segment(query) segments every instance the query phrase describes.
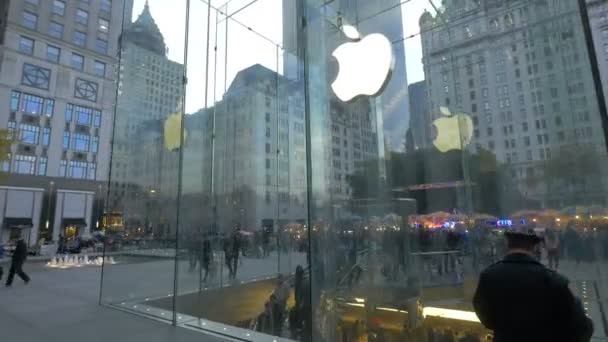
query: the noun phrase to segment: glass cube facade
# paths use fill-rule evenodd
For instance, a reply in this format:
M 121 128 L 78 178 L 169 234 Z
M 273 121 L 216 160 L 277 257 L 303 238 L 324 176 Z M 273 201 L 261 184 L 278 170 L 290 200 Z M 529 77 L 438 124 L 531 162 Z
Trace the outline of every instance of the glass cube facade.
M 483 341 L 493 334 L 481 325 L 471 303 L 480 271 L 501 259 L 505 252 L 504 233 L 516 228 L 532 229 L 545 239 L 537 254 L 539 261 L 567 276 L 595 326 L 594 338 L 606 338 L 606 264 L 608 260 L 608 156 L 606 149 L 606 106 L 602 88 L 601 43 L 608 35 L 594 31 L 599 18 L 582 1 L 356 0 L 221 0 L 191 1 L 136 0 L 123 24 L 109 189 L 104 219 L 105 251 L 100 302 L 109 306 L 220 336 L 242 340 L 369 341 Z

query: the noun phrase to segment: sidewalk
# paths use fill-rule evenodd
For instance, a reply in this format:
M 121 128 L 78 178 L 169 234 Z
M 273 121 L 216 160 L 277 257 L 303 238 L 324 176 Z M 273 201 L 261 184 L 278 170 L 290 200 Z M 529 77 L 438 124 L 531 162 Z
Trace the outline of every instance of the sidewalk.
M 47 270 L 39 264 L 26 264 L 25 271 L 32 277 L 31 284 L 25 285 L 20 279 L 16 279 L 12 288 L 0 287 L 0 341 L 15 342 L 45 342 L 76 341 L 99 342 L 163 342 L 167 341 L 186 342 L 219 342 L 223 340 L 182 328 L 176 328 L 164 323 L 115 310 L 98 306 L 100 268 L 87 268 L 68 270 Z

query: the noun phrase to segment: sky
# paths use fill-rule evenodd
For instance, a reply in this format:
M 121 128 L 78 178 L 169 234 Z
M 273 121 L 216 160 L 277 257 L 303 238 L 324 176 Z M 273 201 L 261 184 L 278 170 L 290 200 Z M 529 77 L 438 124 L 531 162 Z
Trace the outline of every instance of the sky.
M 148 0 L 151 12 L 164 37 L 168 50 L 168 58 L 179 63 L 184 63 L 186 55 L 188 59 L 188 83 L 186 91 L 186 113 L 193 113 L 201 108 L 213 106 L 214 101 L 219 101 L 224 91 L 239 71 L 257 63 L 261 64 L 270 69 L 282 72 L 282 50 L 276 47 L 282 43 L 282 0 L 210 0 L 213 6 L 219 7 L 228 1 L 228 13 L 238 12 L 226 22 L 223 15 L 212 9 L 210 24 L 210 55 L 208 69 L 206 74 L 207 60 L 207 4 L 200 0 L 191 0 L 188 51 L 185 56 L 185 34 L 186 0 Z M 417 36 L 404 40 L 405 48 L 408 83 L 413 83 L 424 79 L 422 64 L 422 53 L 419 33 L 418 20 L 425 9 L 434 12 L 428 0 L 412 0 L 401 5 L 403 20 L 404 37 Z M 133 21 L 137 18 L 143 9 L 146 0 L 134 0 Z M 209 92 L 205 101 L 205 91 L 207 81 L 210 88 L 216 90 Z M 215 57 L 214 47 L 217 41 L 217 57 Z

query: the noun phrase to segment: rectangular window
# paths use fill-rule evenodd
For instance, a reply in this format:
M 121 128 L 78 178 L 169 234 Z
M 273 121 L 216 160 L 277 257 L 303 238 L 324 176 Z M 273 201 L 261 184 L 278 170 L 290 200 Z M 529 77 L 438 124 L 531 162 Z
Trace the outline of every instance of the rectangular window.
M 48 32 L 50 36 L 61 39 L 63 36 L 64 27 L 63 24 L 52 21 L 51 21 L 49 25 L 49 30 Z
M 91 141 L 91 152 L 96 153 L 98 152 L 99 142 L 99 137 L 95 136 L 94 136 Z
M 15 133 L 16 129 L 16 122 L 14 121 L 9 121 L 8 124 L 7 129 L 8 127 L 8 136 L 10 140 L 15 139 L 16 135 Z
M 95 50 L 98 52 L 102 54 L 106 54 L 108 49 L 108 41 L 104 39 L 100 38 L 98 38 L 96 39 Z
M 102 77 L 105 77 L 106 71 L 106 64 L 102 62 L 98 61 L 95 61 L 94 64 L 94 71 L 95 75 Z
M 15 157 L 14 172 L 20 174 L 26 174 L 33 175 L 35 171 L 36 157 L 28 155 L 16 155 Z
M 93 125 L 98 128 L 101 127 L 101 111 L 97 110 L 94 110 Z
M 84 56 L 74 53 L 72 53 L 71 60 L 71 64 L 72 68 L 82 71 L 84 68 Z
M 87 178 L 90 180 L 95 180 L 96 178 L 96 163 L 89 163 L 88 166 L 88 174 Z
M 87 25 L 88 21 L 88 12 L 82 9 L 77 9 L 76 14 L 75 21 L 78 23 L 85 25 Z
M 19 127 L 19 141 L 26 144 L 37 145 L 39 141 L 40 127 L 32 125 L 21 123 Z
M 70 178 L 81 179 L 85 179 L 87 175 L 87 164 L 86 162 L 76 161 L 70 161 L 70 165 L 69 176 Z
M 76 151 L 87 152 L 89 151 L 90 137 L 90 136 L 86 134 L 82 134 L 74 133 L 72 137 L 72 149 Z
M 60 59 L 60 48 L 50 45 L 49 46 L 48 44 L 47 49 L 46 59 L 54 63 L 58 63 Z
M 20 100 L 21 96 L 21 93 L 16 91 L 12 91 L 11 95 L 10 110 L 12 112 L 17 112 L 19 109 Z
M 100 10 L 102 11 L 111 12 L 112 3 L 111 0 L 101 0 L 100 6 Z
M 37 21 L 38 17 L 37 15 L 33 13 L 28 11 L 24 11 L 22 14 L 22 25 L 27 28 L 34 30 L 36 30 L 37 26 Z
M 73 105 L 71 104 L 67 104 L 66 109 L 65 115 L 66 121 L 68 123 L 72 121 L 73 113 Z
M 87 37 L 85 32 L 78 31 L 74 31 L 73 39 L 73 43 L 79 46 L 86 46 L 86 39 Z
M 39 1 L 41 0 L 26 0 L 26 2 L 36 6 L 39 5 Z
M 66 177 L 67 162 L 66 160 L 62 160 L 60 161 L 59 176 L 62 177 Z
M 53 13 L 60 16 L 64 16 L 65 14 L 65 9 L 66 5 L 64 1 L 58 0 L 54 0 L 53 3 L 52 9 L 52 13 Z
M 75 106 L 75 108 L 76 123 L 82 125 L 91 125 L 91 123 L 93 116 L 93 109 L 87 107 L 79 106 Z
M 101 18 L 98 18 L 98 30 L 103 33 L 108 33 L 109 29 L 109 21 L 105 19 Z
M 62 146 L 65 150 L 69 149 L 70 137 L 70 132 L 68 131 L 64 131 L 63 136 L 63 142 Z
M 23 94 L 23 102 L 22 100 L 21 110 L 26 113 L 34 115 L 41 115 L 43 112 L 43 105 L 44 99 L 40 97 L 34 95 L 28 94 Z
M 48 99 L 46 100 L 46 104 L 45 115 L 48 117 L 52 117 L 54 113 L 54 107 L 55 101 L 52 99 Z
M 42 144 L 45 146 L 49 146 L 50 142 L 51 132 L 51 128 L 49 127 L 44 127 L 43 129 L 42 140 Z
M 22 53 L 29 55 L 33 55 L 34 51 L 34 46 L 35 42 L 33 39 L 23 36 L 21 36 L 19 42 L 19 51 Z
M 0 171 L 5 172 L 10 172 L 11 159 L 11 155 L 10 152 L 4 160 L 0 161 Z
M 46 176 L 47 171 L 47 167 L 48 161 L 46 157 L 41 157 L 39 158 L 38 173 L 36 173 L 40 176 Z

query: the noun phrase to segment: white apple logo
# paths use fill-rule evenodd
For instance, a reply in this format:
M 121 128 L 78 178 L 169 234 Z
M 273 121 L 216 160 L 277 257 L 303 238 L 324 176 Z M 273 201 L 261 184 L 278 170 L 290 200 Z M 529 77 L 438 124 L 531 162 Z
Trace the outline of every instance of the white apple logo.
M 440 112 L 442 113 L 443 117 L 436 119 L 433 123 L 436 128 L 437 135 L 433 142 L 434 146 L 441 152 L 444 153 L 451 150 L 460 150 L 467 146 L 471 141 L 473 129 L 473 123 L 470 117 L 464 113 L 460 113 L 453 115 L 447 107 L 440 107 Z
M 390 78 L 394 65 L 394 60 L 393 51 L 391 43 L 384 35 L 376 33 L 368 35 L 362 39 L 361 38 L 356 28 L 345 24 L 342 29 L 345 35 L 354 42 L 345 43 L 336 48 L 332 54 L 338 62 L 339 66 L 338 74 L 331 86 L 335 94 L 341 101 L 346 102 L 351 100 L 358 96 L 364 95 L 369 96 L 375 96 L 379 94 L 387 83 Z

